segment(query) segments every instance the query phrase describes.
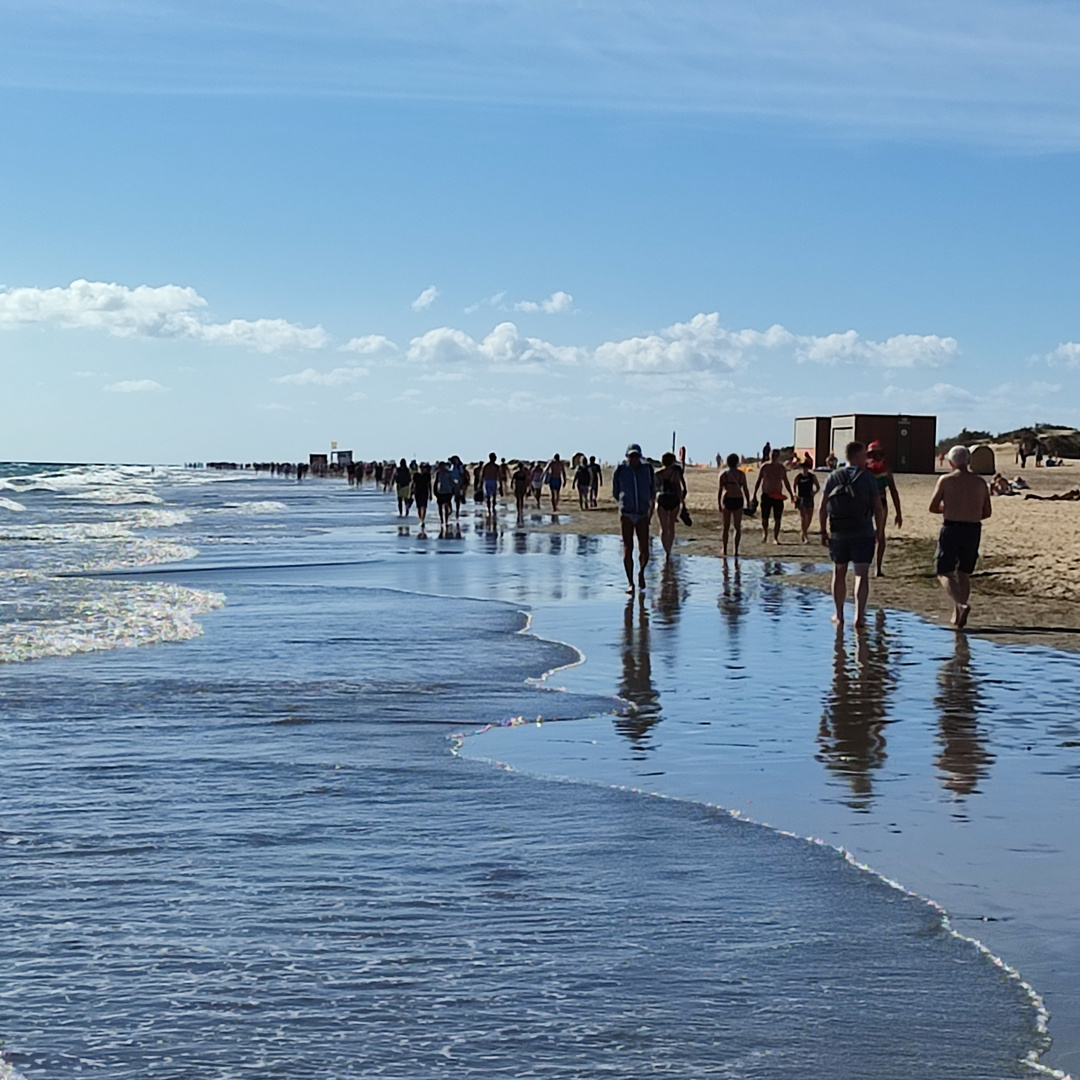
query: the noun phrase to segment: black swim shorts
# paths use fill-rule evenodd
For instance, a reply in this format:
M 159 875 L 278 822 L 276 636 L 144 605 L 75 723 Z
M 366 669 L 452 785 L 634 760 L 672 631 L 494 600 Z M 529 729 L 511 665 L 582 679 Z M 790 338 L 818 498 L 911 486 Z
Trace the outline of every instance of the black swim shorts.
M 868 565 L 873 560 L 876 543 L 875 536 L 850 535 L 834 532 L 830 535 L 829 548 L 831 561 L 835 564 L 845 565 L 849 563 L 857 565 Z
M 768 522 L 770 514 L 774 515 L 778 525 L 780 523 L 786 499 L 782 497 L 776 497 L 765 494 L 762 494 L 760 502 L 761 519 L 763 527 Z
M 965 574 L 973 574 L 978 557 L 981 534 L 981 522 L 960 522 L 945 520 L 939 535 L 936 557 L 936 575 L 947 576 L 958 570 Z

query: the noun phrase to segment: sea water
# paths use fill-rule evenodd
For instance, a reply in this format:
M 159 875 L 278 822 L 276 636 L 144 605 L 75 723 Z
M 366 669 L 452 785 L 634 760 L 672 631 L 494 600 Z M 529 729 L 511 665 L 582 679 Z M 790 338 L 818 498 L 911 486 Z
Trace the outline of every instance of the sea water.
M 528 631 L 532 602 L 605 616 L 611 605 L 624 628 L 616 561 L 604 541 L 484 528 L 473 518 L 444 538 L 398 526 L 390 499 L 370 490 L 198 470 L 9 468 L 0 512 L 5 541 L 0 690 L 0 868 L 0 1032 L 9 1066 L 33 1077 L 441 1076 L 1016 1077 L 1043 1042 L 1039 1004 L 1018 977 L 948 929 L 938 908 L 858 867 L 831 848 L 737 819 L 700 801 L 661 799 L 590 782 L 552 783 L 462 758 L 459 732 L 540 716 L 547 732 L 601 723 L 647 759 L 660 713 L 649 655 L 636 651 L 614 687 L 603 680 L 558 692 L 535 680 L 554 668 L 568 685 L 579 651 Z M 705 695 L 740 673 L 717 668 L 684 688 Z M 722 625 L 752 624 L 751 605 L 718 613 Z

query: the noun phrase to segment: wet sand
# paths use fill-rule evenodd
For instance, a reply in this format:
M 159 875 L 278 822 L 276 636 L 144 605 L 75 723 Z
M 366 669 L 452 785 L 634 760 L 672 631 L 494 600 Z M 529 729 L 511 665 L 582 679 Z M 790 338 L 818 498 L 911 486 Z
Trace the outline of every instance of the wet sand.
M 992 518 L 984 525 L 981 560 L 973 579 L 972 616 L 967 630 L 1004 642 L 1080 651 L 1080 503 L 1026 500 L 1022 496 L 994 497 Z M 933 574 L 934 552 L 941 519 L 927 511 L 937 476 L 907 474 L 895 476 L 904 514 L 903 528 L 895 528 L 891 503 L 884 577 L 871 582 L 871 607 L 907 610 L 946 625 L 952 609 Z M 784 514 L 779 545 L 761 542 L 760 518 L 745 519 L 741 552 L 744 557 L 811 564 L 796 580 L 799 585 L 829 590 L 828 556 L 812 534 L 810 545 L 801 544 L 798 514 L 790 504 Z M 714 556 L 720 555 L 720 519 L 716 505 L 717 470 L 712 465 L 687 468 L 688 507 L 695 522 L 691 528 L 678 525 L 677 542 L 684 553 Z M 616 504 L 606 495 L 596 510 L 579 511 L 576 497 L 564 499 L 558 522 L 535 526 L 545 531 L 585 534 L 616 534 L 619 530 Z M 1012 448 L 1004 446 L 997 455 L 999 467 L 1009 478 L 1022 474 L 1036 494 L 1046 495 L 1080 486 L 1080 463 L 1070 462 L 1061 467 L 1020 470 L 1013 462 Z M 757 473 L 751 472 L 747 478 L 752 491 Z M 610 469 L 605 470 L 606 489 L 610 491 Z M 543 510 L 550 511 L 550 502 L 545 498 Z

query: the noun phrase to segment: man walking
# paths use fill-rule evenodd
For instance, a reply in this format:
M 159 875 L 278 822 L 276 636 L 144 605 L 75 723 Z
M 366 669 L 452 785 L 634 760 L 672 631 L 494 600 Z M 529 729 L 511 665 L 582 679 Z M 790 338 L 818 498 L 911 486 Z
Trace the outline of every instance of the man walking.
M 944 519 L 939 536 L 936 558 L 936 575 L 955 606 L 951 621 L 958 630 L 964 628 L 970 614 L 970 578 L 977 561 L 981 536 L 981 522 L 991 516 L 992 508 L 988 486 L 982 478 L 970 472 L 970 452 L 966 446 L 956 445 L 946 455 L 952 471 L 938 480 L 929 508 L 931 513 L 942 514 Z
M 872 474 L 866 470 L 866 448 L 860 441 L 847 444 L 845 453 L 848 465 L 833 472 L 826 482 L 819 517 L 822 544 L 828 547 L 833 564 L 832 591 L 835 607 L 834 623 L 841 626 L 844 621 L 844 605 L 846 600 L 848 565 L 854 563 L 855 585 L 855 627 L 864 627 L 869 587 L 869 567 L 873 560 L 876 537 L 876 521 L 881 502 L 877 484 Z
M 635 534 L 638 542 L 639 556 L 638 588 L 646 588 L 644 572 L 650 553 L 650 524 L 655 502 L 655 480 L 652 466 L 643 460 L 640 445 L 634 443 L 627 448 L 625 461 L 616 468 L 612 476 L 612 494 L 619 504 L 621 530 L 624 549 L 624 565 L 630 593 L 634 593 L 633 552 Z
M 761 465 L 754 491 L 755 498 L 761 490 L 760 509 L 763 532 L 763 544 L 767 543 L 770 514 L 775 515 L 774 543 L 778 545 L 783 510 L 786 502 L 785 489 L 788 497 L 794 499 L 786 468 L 780 461 L 781 451 L 772 449 L 769 459 Z

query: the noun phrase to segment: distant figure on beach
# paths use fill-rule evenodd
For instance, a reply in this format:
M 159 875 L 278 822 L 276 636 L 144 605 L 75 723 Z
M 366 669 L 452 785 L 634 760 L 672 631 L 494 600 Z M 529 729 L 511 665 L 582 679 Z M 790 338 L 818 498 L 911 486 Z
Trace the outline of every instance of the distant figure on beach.
M 407 516 L 411 509 L 412 503 L 412 475 L 404 457 L 394 471 L 394 481 L 396 488 L 398 511 L 399 515 Z
M 673 453 L 667 451 L 662 457 L 662 467 L 655 478 L 658 489 L 656 500 L 661 540 L 666 556 L 670 560 L 675 535 L 676 521 L 683 507 L 687 492 L 683 470 Z
M 621 529 L 624 551 L 624 567 L 628 582 L 628 592 L 633 593 L 635 587 L 633 557 L 634 537 L 637 537 L 639 556 L 638 588 L 644 589 L 646 585 L 644 573 L 650 554 L 650 525 L 655 499 L 655 476 L 651 465 L 644 461 L 640 445 L 635 443 L 628 446 L 625 461 L 616 468 L 612 476 L 612 494 L 619 504 Z
M 734 553 L 737 560 L 739 555 L 743 512 L 749 501 L 749 491 L 745 473 L 739 468 L 740 458 L 738 454 L 732 453 L 726 459 L 727 469 L 719 475 L 718 504 L 722 517 L 723 554 L 726 559 L 728 553 L 729 535 L 732 523 L 734 523 Z
M 561 459 L 559 453 L 555 453 L 545 469 L 545 480 L 548 484 L 551 498 L 553 515 L 558 512 L 561 490 L 567 479 L 565 463 Z
M 789 497 L 794 498 L 785 466 L 780 462 L 780 450 L 772 450 L 768 461 L 761 466 L 755 486 L 754 493 L 755 498 L 761 490 L 760 508 L 763 537 L 762 542 L 767 543 L 770 515 L 774 516 L 775 521 L 774 534 L 774 544 L 778 544 L 783 510 L 786 501 L 785 488 Z
M 496 512 L 496 501 L 499 491 L 501 470 L 494 452 L 489 454 L 488 460 L 480 469 L 480 478 L 486 511 L 490 516 L 494 516 Z
M 886 500 L 886 492 L 890 495 L 895 513 L 895 526 L 901 529 L 903 520 L 899 495 L 891 471 L 888 467 L 880 442 L 876 440 L 870 443 L 867 449 L 867 467 L 876 480 L 882 505 L 876 516 L 877 535 L 876 540 L 876 577 L 883 577 L 883 561 L 886 544 L 886 526 L 888 514 Z
M 450 465 L 443 460 L 437 463 L 434 481 L 434 491 L 438 509 L 441 527 L 449 526 L 452 505 L 457 485 L 455 477 Z
M 506 486 L 509 482 L 510 470 L 505 458 L 501 458 L 499 464 L 498 491 L 500 497 L 505 497 L 506 491 Z
M 809 532 L 812 526 L 813 514 L 815 506 L 815 498 L 820 489 L 819 483 L 812 471 L 812 462 L 807 454 L 803 460 L 794 481 L 795 497 L 795 505 L 800 514 L 801 532 L 802 543 L 807 544 L 809 540 Z
M 596 508 L 599 490 L 603 482 L 603 471 L 601 466 L 596 460 L 595 456 L 590 456 L 589 461 L 589 467 L 591 476 L 590 493 L 590 508 Z
M 970 576 L 974 571 L 978 556 L 981 536 L 981 522 L 991 516 L 992 508 L 988 486 L 982 478 L 970 472 L 970 451 L 964 445 L 956 445 L 949 451 L 947 458 L 952 471 L 938 480 L 929 507 L 931 513 L 943 515 L 943 524 L 939 536 L 936 558 L 936 575 L 954 604 L 954 611 L 951 621 L 958 630 L 964 628 L 970 615 Z
M 588 463 L 582 460 L 575 471 L 574 480 L 574 485 L 579 497 L 579 509 L 584 510 L 588 509 L 592 482 L 592 475 Z
M 836 470 L 838 466 L 838 460 L 836 454 L 831 451 L 830 452 L 826 459 L 826 468 L 830 473 Z
M 847 574 L 849 564 L 854 564 L 855 584 L 855 627 L 864 628 L 869 588 L 869 567 L 873 560 L 876 535 L 876 521 L 881 502 L 876 481 L 866 469 L 866 448 L 861 442 L 850 442 L 845 449 L 848 466 L 835 470 L 826 482 L 819 515 L 821 542 L 828 547 L 833 565 L 832 588 L 835 610 L 832 622 L 842 626 L 847 592 Z
M 542 463 L 536 462 L 532 468 L 531 477 L 531 486 L 536 505 L 537 510 L 541 509 L 541 503 L 542 493 L 545 475 L 545 469 Z
M 452 455 L 450 459 L 450 468 L 454 481 L 453 499 L 454 503 L 455 518 L 459 518 L 461 507 L 465 500 L 470 481 L 468 470 L 458 455 Z
M 761 454 L 761 461 L 763 465 L 771 461 L 772 457 L 771 441 L 767 441 L 764 445 Z
M 531 487 L 531 470 L 525 462 L 519 462 L 510 480 L 513 493 L 515 498 L 518 523 L 522 521 L 524 517 L 525 499 Z
M 427 507 L 430 500 L 432 487 L 431 465 L 425 462 L 420 465 L 418 472 L 413 473 L 412 484 L 412 496 L 415 503 L 419 522 L 422 531 L 425 526 Z

